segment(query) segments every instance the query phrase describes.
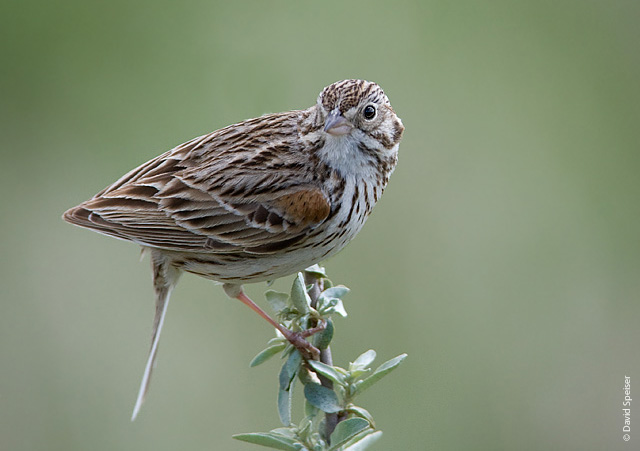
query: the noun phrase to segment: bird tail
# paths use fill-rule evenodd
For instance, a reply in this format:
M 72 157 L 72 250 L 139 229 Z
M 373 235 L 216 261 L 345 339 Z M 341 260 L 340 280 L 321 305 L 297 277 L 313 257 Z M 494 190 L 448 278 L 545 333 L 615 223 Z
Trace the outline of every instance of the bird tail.
M 180 270 L 172 266 L 169 258 L 158 250 L 154 249 L 150 249 L 152 269 L 153 271 L 153 281 L 156 299 L 156 308 L 153 326 L 151 346 L 138 394 L 132 416 L 131 421 L 135 420 L 144 401 L 149 388 L 149 384 L 157 353 L 160 334 L 163 326 L 171 292 L 177 282 L 181 272 Z

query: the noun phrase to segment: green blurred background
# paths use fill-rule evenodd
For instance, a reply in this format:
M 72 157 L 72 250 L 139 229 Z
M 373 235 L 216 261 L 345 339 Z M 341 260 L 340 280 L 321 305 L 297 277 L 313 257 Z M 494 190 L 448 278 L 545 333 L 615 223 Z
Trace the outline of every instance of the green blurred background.
M 173 295 L 150 396 L 135 424 L 129 420 L 149 344 L 154 304 L 148 262 L 138 263 L 138 247 L 70 226 L 59 218 L 64 210 L 88 198 L 133 167 L 190 138 L 251 116 L 311 106 L 325 84 L 354 76 L 380 82 L 406 127 L 399 165 L 382 200 L 357 240 L 325 264 L 333 280 L 353 288 L 346 303 L 350 318 L 338 321 L 333 356 L 342 365 L 372 347 L 383 361 L 405 351 L 410 355 L 402 367 L 361 399 L 385 434 L 375 449 L 500 450 L 631 450 L 640 442 L 640 180 L 640 1 L 387 1 L 383 2 L 43 1 L 3 1 L 0 7 L 1 184 L 0 443 L 1 450 L 246 450 L 254 447 L 232 440 L 230 434 L 278 427 L 275 405 L 277 361 L 250 370 L 247 363 L 273 334 L 268 326 L 210 282 L 187 274 Z M 632 377 L 632 442 L 622 441 L 623 376 Z M 248 288 L 261 301 L 262 284 Z M 277 284 L 287 290 L 290 278 Z

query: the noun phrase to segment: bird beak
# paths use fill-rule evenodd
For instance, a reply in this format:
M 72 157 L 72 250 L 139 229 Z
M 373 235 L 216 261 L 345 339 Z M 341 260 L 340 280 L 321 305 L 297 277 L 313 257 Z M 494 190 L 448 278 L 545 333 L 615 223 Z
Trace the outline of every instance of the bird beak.
M 350 133 L 353 128 L 352 124 L 344 117 L 339 109 L 335 107 L 335 109 L 331 111 L 326 120 L 324 128 L 324 131 L 335 136 L 342 136 Z

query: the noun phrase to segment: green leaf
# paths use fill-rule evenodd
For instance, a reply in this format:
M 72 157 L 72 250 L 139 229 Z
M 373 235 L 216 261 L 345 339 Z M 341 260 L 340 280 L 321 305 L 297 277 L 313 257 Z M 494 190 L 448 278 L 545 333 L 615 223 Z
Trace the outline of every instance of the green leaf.
M 347 405 L 346 411 L 355 415 L 368 421 L 371 426 L 371 427 L 375 428 L 375 423 L 371 414 L 365 409 L 358 406 L 353 405 L 349 405 L 348 407 Z
M 360 394 L 389 373 L 399 366 L 402 362 L 407 356 L 407 354 L 402 354 L 386 362 L 381 365 L 368 377 L 363 380 L 356 383 L 356 392 Z
M 345 442 L 353 437 L 364 429 L 370 427 L 369 422 L 361 418 L 356 417 L 345 420 L 338 423 L 334 431 L 331 435 L 330 440 L 332 447 L 337 447 L 345 443 Z
M 298 273 L 298 274 L 294 280 L 291 291 L 291 300 L 294 306 L 301 316 L 310 312 L 310 303 L 311 301 L 307 293 L 302 273 Z
M 346 385 L 345 376 L 333 367 L 318 361 L 313 360 L 309 360 L 308 363 L 316 372 L 322 375 L 336 383 L 340 385 Z
M 279 428 L 275 428 L 268 432 L 271 434 L 273 434 L 294 440 L 297 438 L 295 431 L 290 427 L 281 427 Z
M 319 266 L 318 264 L 315 264 L 305 269 L 305 272 L 313 275 L 317 278 L 327 278 L 326 272 L 324 267 Z
M 300 422 L 297 428 L 297 435 L 304 440 L 307 437 L 312 433 L 313 423 L 311 419 L 307 417 L 304 417 Z
M 371 368 L 365 368 L 357 369 L 350 366 L 349 374 L 352 380 L 359 380 L 363 378 L 364 376 L 372 371 Z
M 348 315 L 344 307 L 343 301 L 341 299 L 337 299 L 335 305 L 332 310 L 343 317 L 347 317 Z
M 296 442 L 290 438 L 271 433 L 246 433 L 244 434 L 237 434 L 232 436 L 234 439 L 275 449 L 286 451 L 295 451 L 300 450 L 300 445 L 296 446 Z
M 317 309 L 320 314 L 324 316 L 329 316 L 335 313 L 337 313 L 346 318 L 347 313 L 344 307 L 342 300 L 335 298 L 328 299 L 322 298 L 318 298 Z
M 362 354 L 351 364 L 351 368 L 356 369 L 365 369 L 375 360 L 376 356 L 376 352 L 373 350 L 369 350 Z
M 287 346 L 283 343 L 279 343 L 281 344 L 274 345 L 267 348 L 262 351 L 255 356 L 250 363 L 250 367 L 254 367 L 259 365 L 263 363 L 269 359 L 283 350 Z
M 338 397 L 334 391 L 319 384 L 311 383 L 304 386 L 304 390 L 305 398 L 314 406 L 327 413 L 335 413 L 343 410 L 339 403 Z
M 300 367 L 301 361 L 302 363 L 302 358 L 300 354 L 297 350 L 293 350 L 286 362 L 282 366 L 279 376 L 279 385 L 282 390 L 288 390 Z
M 276 330 L 278 336 L 274 337 L 267 342 L 267 345 L 271 346 L 276 344 L 277 342 L 278 344 L 282 343 L 286 344 L 289 343 L 282 335 L 279 331 Z
M 288 426 L 291 424 L 292 394 L 291 390 L 286 390 L 279 388 L 278 395 L 277 404 L 279 417 L 284 426 Z
M 369 449 L 370 445 L 380 439 L 382 435 L 382 431 L 376 431 L 372 429 L 367 429 L 358 434 L 347 442 L 339 451 L 363 451 Z
M 325 329 L 315 334 L 313 339 L 316 347 L 321 350 L 328 348 L 333 337 L 334 331 L 334 327 L 333 323 L 331 319 L 327 319 Z
M 287 308 L 289 299 L 289 295 L 285 293 L 279 292 L 273 290 L 269 290 L 264 293 L 267 301 L 271 307 L 274 311 L 279 312 Z
M 307 400 L 305 398 L 304 410 L 305 408 L 305 416 L 312 418 L 313 418 L 318 414 L 319 410 L 318 408 L 313 405 Z
M 321 296 L 327 299 L 335 298 L 340 299 L 351 290 L 345 286 L 341 285 L 338 285 L 333 287 L 325 289 L 321 294 Z

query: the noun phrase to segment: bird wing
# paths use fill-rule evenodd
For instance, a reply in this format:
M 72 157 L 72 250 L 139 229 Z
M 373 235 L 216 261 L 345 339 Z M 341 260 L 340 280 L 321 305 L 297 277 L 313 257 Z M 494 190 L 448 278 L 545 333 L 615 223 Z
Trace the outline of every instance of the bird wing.
M 178 251 L 197 252 L 246 252 L 259 254 L 280 252 L 302 242 L 308 233 L 327 218 L 331 210 L 329 199 L 314 180 L 312 167 L 298 138 L 295 112 L 265 116 L 240 123 L 194 139 L 136 168 L 89 200 L 66 212 L 64 218 L 71 223 L 146 246 Z

